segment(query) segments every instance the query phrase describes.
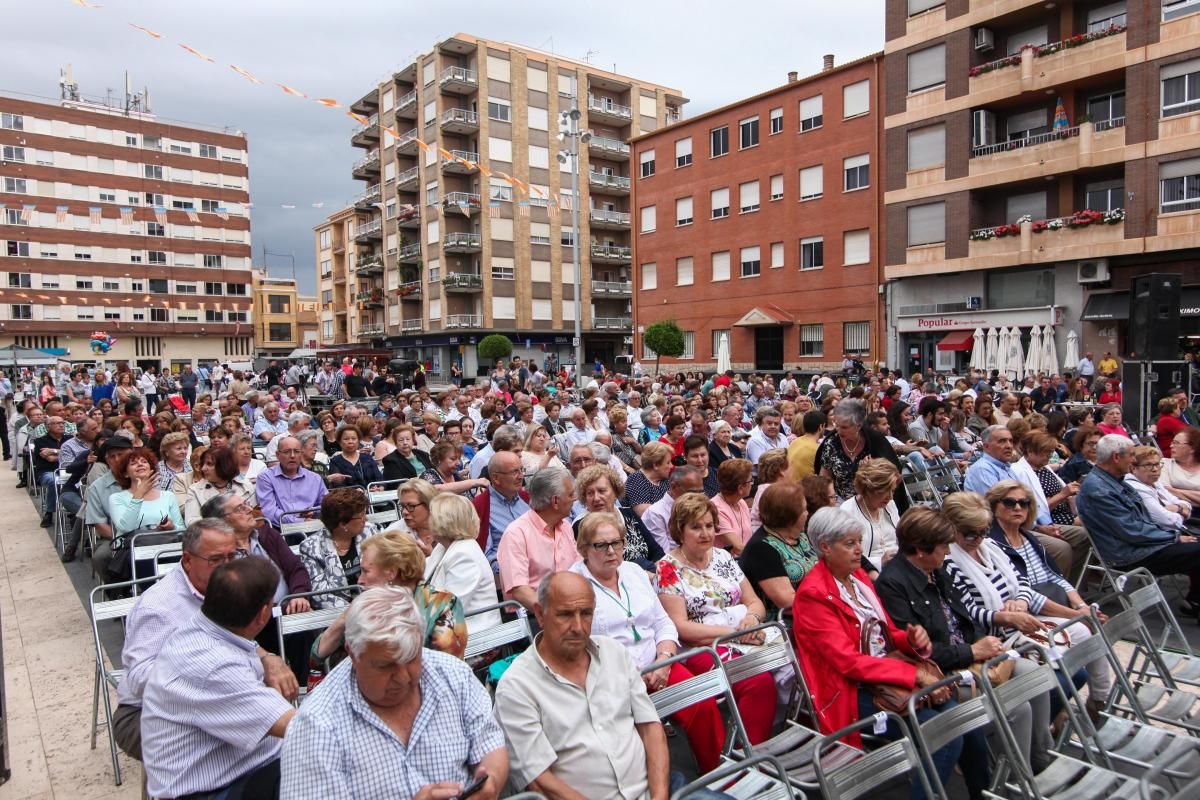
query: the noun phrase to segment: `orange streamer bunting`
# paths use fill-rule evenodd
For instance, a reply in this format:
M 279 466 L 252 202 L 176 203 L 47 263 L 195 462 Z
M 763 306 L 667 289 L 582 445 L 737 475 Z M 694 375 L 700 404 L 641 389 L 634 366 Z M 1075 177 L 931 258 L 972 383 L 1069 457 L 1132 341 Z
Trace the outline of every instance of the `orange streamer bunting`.
M 127 23 L 134 29 L 144 33 L 155 39 L 159 39 L 163 38 L 163 35 L 145 27 L 132 23 Z
M 307 99 L 307 95 L 296 89 L 281 83 L 276 85 L 286 93 L 303 99 Z
M 341 104 L 336 99 L 328 98 L 314 98 L 315 102 L 319 103 L 325 106 L 333 108 L 340 108 Z
M 180 43 L 179 47 L 183 49 L 190 54 L 204 61 L 211 63 L 215 63 L 215 59 L 206 55 L 187 45 Z
M 261 85 L 262 81 L 258 78 L 243 68 L 236 65 L 230 64 L 230 68 L 238 74 L 250 82 L 257 85 Z
M 369 122 L 367 117 L 356 113 L 352 111 L 347 111 L 346 114 L 360 124 L 366 126 Z

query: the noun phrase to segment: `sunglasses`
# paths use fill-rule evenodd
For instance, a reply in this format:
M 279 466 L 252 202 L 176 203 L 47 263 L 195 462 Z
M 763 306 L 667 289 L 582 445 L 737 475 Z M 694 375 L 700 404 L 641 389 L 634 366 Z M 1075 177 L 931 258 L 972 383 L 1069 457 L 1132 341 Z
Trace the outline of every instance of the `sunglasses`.
M 962 536 L 965 541 L 976 541 L 985 538 L 989 532 L 989 528 L 983 528 L 964 532 L 963 531 Z
M 1031 503 L 1028 499 L 1004 498 L 1000 500 L 1001 504 L 1010 509 L 1017 508 L 1026 509 L 1030 507 Z

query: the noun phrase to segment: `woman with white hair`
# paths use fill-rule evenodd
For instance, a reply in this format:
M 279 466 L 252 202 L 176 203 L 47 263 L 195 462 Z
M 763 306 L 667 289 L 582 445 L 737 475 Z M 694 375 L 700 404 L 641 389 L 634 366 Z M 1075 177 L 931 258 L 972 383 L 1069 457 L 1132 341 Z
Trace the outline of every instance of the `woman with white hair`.
M 847 399 L 839 403 L 828 413 L 835 430 L 834 435 L 827 435 L 818 447 L 814 461 L 814 471 L 833 480 L 836 493 L 843 501 L 855 497 L 854 478 L 859 465 L 865 460 L 871 458 L 882 458 L 892 463 L 899 474 L 901 467 L 894 450 L 884 435 L 866 424 L 866 410 L 861 400 Z M 901 511 L 907 508 L 907 498 L 898 486 L 895 498 L 897 506 Z
M 732 426 L 726 421 L 722 419 L 714 422 L 710 427 L 712 439 L 709 445 L 709 460 L 710 466 L 717 467 L 726 460 L 743 457 L 743 449 L 732 442 L 734 432 Z
M 435 589 L 447 591 L 458 597 L 467 616 L 468 635 L 501 624 L 501 617 L 498 610 L 475 616 L 470 616 L 475 612 L 497 603 L 498 599 L 493 572 L 476 539 L 479 529 L 479 517 L 471 501 L 460 495 L 440 493 L 429 503 L 429 526 L 433 534 L 434 547 L 426 561 L 424 577 L 426 584 Z

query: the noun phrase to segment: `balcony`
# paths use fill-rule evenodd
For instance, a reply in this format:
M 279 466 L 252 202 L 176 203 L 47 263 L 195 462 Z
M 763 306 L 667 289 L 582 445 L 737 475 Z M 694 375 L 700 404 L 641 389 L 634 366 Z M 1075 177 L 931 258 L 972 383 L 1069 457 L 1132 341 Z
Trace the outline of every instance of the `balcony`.
M 409 191 L 413 192 L 417 191 L 419 184 L 419 167 L 414 166 L 398 174 L 396 180 L 397 191 L 401 192 L 405 191 Z
M 618 264 L 629 264 L 631 260 L 631 247 L 627 246 L 598 244 L 591 244 L 591 263 Z
M 476 233 L 457 232 L 459 233 L 447 233 L 443 240 L 443 247 L 447 253 L 475 253 L 480 251 L 482 243 L 481 235 Z
M 613 121 L 619 124 L 629 123 L 633 116 L 631 107 L 619 104 L 608 98 L 595 96 L 589 93 L 587 105 L 589 116 Z
M 483 290 L 483 276 L 471 273 L 451 273 L 444 274 L 442 281 L 443 289 L 448 292 L 467 293 L 472 293 Z
M 587 143 L 589 152 L 592 156 L 615 160 L 626 159 L 630 156 L 630 146 L 621 140 L 606 137 L 592 136 Z
M 359 336 L 365 338 L 378 338 L 384 336 L 385 330 L 383 324 L 373 323 L 359 326 Z
M 631 225 L 631 214 L 626 212 L 602 209 L 590 209 L 589 214 L 590 226 L 595 229 L 629 230 Z
M 423 283 L 419 280 L 401 283 L 397 289 L 397 294 L 401 300 L 412 300 L 419 301 L 421 297 L 423 289 Z
M 1027 218 L 1017 223 L 977 229 L 971 232 L 968 250 L 968 260 L 978 268 L 989 268 L 1027 264 L 1040 264 L 1117 255 L 1137 251 L 1141 246 L 1139 240 L 1126 240 L 1124 233 L 1124 211 L 1119 209 L 1108 213 L 1081 211 L 1065 217 L 1035 221 Z
M 355 298 L 358 303 L 360 308 L 379 308 L 383 306 L 383 289 L 376 287 L 371 289 L 357 292 Z
M 406 206 L 401 206 L 397 214 L 397 225 L 401 228 L 419 228 L 421 220 L 420 207 L 417 205 L 408 205 Z
M 354 271 L 357 275 L 365 275 L 381 274 L 384 268 L 384 262 L 382 257 L 378 255 L 371 255 L 373 256 L 361 257 L 355 262 Z
M 450 192 L 442 199 L 442 205 L 446 211 L 460 213 L 468 217 L 472 216 L 478 213 L 481 207 L 481 198 L 479 194 L 467 192 Z
M 984 103 L 1026 92 L 1056 90 L 1066 84 L 1106 73 L 1125 69 L 1126 41 L 1125 25 L 1120 25 L 1090 33 L 1077 34 L 1066 39 L 1039 46 L 1027 46 L 1019 53 L 971 68 L 969 72 L 969 94 L 976 103 Z
M 458 314 L 456 315 L 447 315 L 444 319 L 443 328 L 448 329 L 477 329 L 482 327 L 482 315 L 472 314 Z
M 379 202 L 381 197 L 381 190 L 379 184 L 373 184 L 363 193 L 357 196 L 352 202 L 353 206 L 362 210 L 369 210 L 373 208 L 375 204 Z
M 396 102 L 395 115 L 397 123 L 403 120 L 415 120 L 417 115 L 417 91 L 413 90 L 399 97 Z
M 632 282 L 628 281 L 592 281 L 592 292 L 593 296 L 632 296 Z
M 478 171 L 479 153 L 461 150 L 450 150 L 451 159 L 442 158 L 442 170 L 449 174 L 470 174 Z
M 374 220 L 357 226 L 355 232 L 355 240 L 361 242 L 373 239 L 382 239 L 382 222 L 379 218 Z
M 421 259 L 421 247 L 420 243 L 407 244 L 399 248 L 397 252 L 397 259 L 398 263 L 418 263 Z
M 360 125 L 356 127 L 352 135 L 351 140 L 352 145 L 362 147 L 369 147 L 374 142 L 379 140 L 380 132 L 378 125 L 379 121 L 379 116 L 377 112 L 370 115 L 365 126 Z
M 994 176 L 1008 183 L 1057 174 L 1070 173 L 1083 168 L 1123 162 L 1125 158 L 1125 138 L 1124 118 L 1115 118 L 1097 123 L 1085 122 L 1075 127 L 1053 130 L 1025 138 L 972 148 L 969 169 L 969 177 Z
M 357 178 L 368 178 L 374 175 L 378 175 L 380 171 L 380 158 L 378 150 L 374 150 L 355 163 L 352 168 L 352 175 Z
M 397 154 L 416 155 L 418 150 L 418 146 L 416 142 L 418 138 L 418 132 L 416 128 L 413 128 L 400 135 L 396 140 L 395 147 Z
M 597 330 L 630 330 L 632 327 L 632 320 L 628 317 L 595 317 L 593 320 L 593 328 Z
M 400 328 L 402 332 L 417 332 L 421 331 L 423 321 L 420 317 L 415 319 L 405 319 L 401 321 Z
M 477 112 L 459 108 L 450 108 L 441 114 L 439 120 L 443 132 L 455 134 L 471 134 L 477 132 L 479 128 Z
M 363 97 L 356 101 L 350 106 L 350 110 L 356 113 L 363 114 L 367 114 L 377 109 L 379 102 L 379 95 L 378 86 L 367 92 Z
M 452 66 L 443 70 L 439 77 L 439 84 L 443 92 L 447 92 L 459 94 L 468 94 L 474 92 L 478 89 L 478 76 L 475 71 L 462 67 Z
M 622 195 L 628 195 L 630 191 L 631 181 L 629 177 L 610 175 L 604 173 L 589 171 L 588 176 L 589 184 L 594 193 Z

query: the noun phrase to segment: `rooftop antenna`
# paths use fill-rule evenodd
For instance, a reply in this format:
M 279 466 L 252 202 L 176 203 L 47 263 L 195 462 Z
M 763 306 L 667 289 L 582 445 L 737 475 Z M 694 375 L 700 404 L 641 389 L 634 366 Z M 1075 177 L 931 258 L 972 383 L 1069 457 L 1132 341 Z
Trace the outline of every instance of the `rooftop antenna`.
M 553 36 L 551 35 L 540 45 L 539 45 L 537 49 L 542 50 L 546 50 L 545 44 L 548 42 L 549 44 L 548 52 L 553 53 L 554 51 L 554 45 Z
M 60 95 L 62 100 L 78 101 L 79 97 L 78 84 L 74 81 L 72 65 L 68 64 L 65 68 L 60 69 L 60 76 L 59 80 L 60 90 Z
M 126 113 L 136 110 L 137 102 L 135 95 L 133 94 L 129 72 L 127 69 L 124 73 L 125 82 L 124 95 L 124 106 Z
M 583 58 L 584 62 L 591 63 L 592 56 L 599 54 L 600 51 L 594 50 L 588 50 L 585 54 Z

